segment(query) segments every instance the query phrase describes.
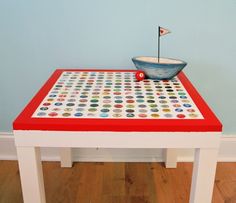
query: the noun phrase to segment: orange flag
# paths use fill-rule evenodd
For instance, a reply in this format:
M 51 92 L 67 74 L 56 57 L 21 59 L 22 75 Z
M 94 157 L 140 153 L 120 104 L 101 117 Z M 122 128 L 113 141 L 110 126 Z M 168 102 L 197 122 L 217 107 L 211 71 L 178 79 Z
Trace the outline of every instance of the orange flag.
M 171 32 L 167 29 L 160 27 L 159 28 L 159 36 L 162 36 L 170 33 Z

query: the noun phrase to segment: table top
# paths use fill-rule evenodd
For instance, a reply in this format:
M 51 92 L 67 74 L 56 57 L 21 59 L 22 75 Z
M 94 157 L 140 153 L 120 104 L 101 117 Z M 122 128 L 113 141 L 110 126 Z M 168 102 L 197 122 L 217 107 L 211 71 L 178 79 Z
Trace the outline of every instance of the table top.
M 14 130 L 30 130 L 75 131 L 156 131 L 171 132 L 175 131 L 180 132 L 197 131 L 222 131 L 222 125 L 187 78 L 183 72 L 171 80 L 154 80 L 146 79 L 142 81 L 137 81 L 135 77 L 136 70 L 90 70 L 68 69 L 57 69 L 13 123 Z

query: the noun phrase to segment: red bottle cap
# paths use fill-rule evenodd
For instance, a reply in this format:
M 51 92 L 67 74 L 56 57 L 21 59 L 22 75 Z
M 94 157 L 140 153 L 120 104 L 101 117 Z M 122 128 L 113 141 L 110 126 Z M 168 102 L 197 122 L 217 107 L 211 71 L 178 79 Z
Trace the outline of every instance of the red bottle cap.
M 137 71 L 135 75 L 135 76 L 138 81 L 142 81 L 145 77 L 145 75 L 144 71 Z

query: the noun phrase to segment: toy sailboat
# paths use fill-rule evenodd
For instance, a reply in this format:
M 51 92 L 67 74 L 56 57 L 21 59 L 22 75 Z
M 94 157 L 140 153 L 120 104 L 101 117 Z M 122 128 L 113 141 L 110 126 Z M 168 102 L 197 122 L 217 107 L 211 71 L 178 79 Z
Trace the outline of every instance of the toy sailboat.
M 143 56 L 133 57 L 132 60 L 137 69 L 143 71 L 143 73 L 147 78 L 152 79 L 164 80 L 168 80 L 172 78 L 178 74 L 187 64 L 187 63 L 183 61 L 178 59 L 166 58 L 161 58 L 160 55 L 160 37 L 170 33 L 171 32 L 167 29 L 158 26 L 158 53 L 157 57 L 145 56 Z

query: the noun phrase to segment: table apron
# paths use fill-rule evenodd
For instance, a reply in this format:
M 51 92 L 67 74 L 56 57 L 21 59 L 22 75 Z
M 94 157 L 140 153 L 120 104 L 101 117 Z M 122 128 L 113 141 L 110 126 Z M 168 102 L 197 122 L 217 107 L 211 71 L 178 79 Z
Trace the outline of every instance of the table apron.
M 103 132 L 83 131 L 77 132 L 71 131 L 46 131 L 24 130 L 14 130 L 15 144 L 16 146 L 31 147 L 33 146 L 38 147 L 65 147 L 88 148 L 155 148 L 219 148 L 221 132 L 113 132 L 101 131 Z

